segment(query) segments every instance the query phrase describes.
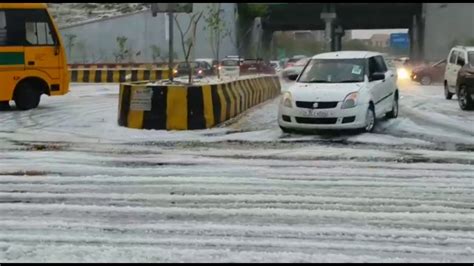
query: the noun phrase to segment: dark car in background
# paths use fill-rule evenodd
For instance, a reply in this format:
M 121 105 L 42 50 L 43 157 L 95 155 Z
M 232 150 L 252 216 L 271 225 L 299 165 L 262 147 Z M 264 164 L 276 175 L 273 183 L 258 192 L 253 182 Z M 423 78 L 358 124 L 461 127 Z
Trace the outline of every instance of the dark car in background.
M 474 66 L 467 62 L 460 70 L 458 73 L 456 88 L 456 92 L 458 100 L 459 105 L 462 110 L 474 110 Z M 470 62 L 474 62 L 474 52 L 468 53 Z
M 184 62 L 178 63 L 173 72 L 174 76 L 184 76 L 189 75 L 190 69 L 190 65 L 194 69 L 194 75 L 198 77 L 210 76 L 215 74 L 214 73 L 213 68 L 207 62 L 202 61 L 198 61 L 194 62 L 190 62 L 189 66 L 188 64 Z
M 218 69 L 219 65 L 219 61 L 215 59 L 209 58 L 199 58 L 194 60 L 197 62 L 205 62 L 212 66 L 211 67 L 213 71 L 214 74 L 217 74 Z
M 411 79 L 414 81 L 421 83 L 423 85 L 429 85 L 433 83 L 434 82 L 442 82 L 444 78 L 444 76 L 446 65 L 446 59 L 437 62 L 433 64 L 428 65 L 424 65 L 413 68 L 411 75 Z
M 240 66 L 240 73 L 241 75 L 262 74 L 274 74 L 276 73 L 274 68 L 268 63 L 267 63 L 260 59 L 244 59 Z

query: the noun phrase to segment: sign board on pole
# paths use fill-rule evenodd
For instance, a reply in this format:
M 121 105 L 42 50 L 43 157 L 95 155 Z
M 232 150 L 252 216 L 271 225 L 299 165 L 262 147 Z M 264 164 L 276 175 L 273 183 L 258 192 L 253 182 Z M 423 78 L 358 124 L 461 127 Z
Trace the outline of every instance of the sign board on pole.
M 151 5 L 151 9 L 153 16 L 156 16 L 158 12 L 159 13 L 166 13 L 170 12 L 179 13 L 192 13 L 193 9 L 193 3 L 152 3 Z
M 409 46 L 410 42 L 408 33 L 394 33 L 390 35 L 390 46 L 391 48 L 400 49 L 409 49 Z

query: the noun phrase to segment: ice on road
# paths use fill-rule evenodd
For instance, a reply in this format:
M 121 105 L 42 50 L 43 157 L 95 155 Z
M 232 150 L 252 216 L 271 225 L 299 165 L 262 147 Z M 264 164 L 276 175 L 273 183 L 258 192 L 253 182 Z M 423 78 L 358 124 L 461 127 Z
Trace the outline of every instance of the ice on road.
M 283 134 L 278 127 L 276 117 L 279 99 L 270 100 L 213 129 L 192 131 L 135 130 L 117 126 L 118 85 L 105 84 L 75 85 L 67 96 L 44 98 L 38 109 L 22 112 L 14 110 L 0 113 L 0 262 L 472 262 L 474 258 L 474 156 L 472 150 L 472 113 L 459 110 L 456 101 L 443 100 L 440 86 L 408 86 L 401 88 L 400 118 L 389 121 L 381 120 L 374 134 L 339 133 L 318 135 Z

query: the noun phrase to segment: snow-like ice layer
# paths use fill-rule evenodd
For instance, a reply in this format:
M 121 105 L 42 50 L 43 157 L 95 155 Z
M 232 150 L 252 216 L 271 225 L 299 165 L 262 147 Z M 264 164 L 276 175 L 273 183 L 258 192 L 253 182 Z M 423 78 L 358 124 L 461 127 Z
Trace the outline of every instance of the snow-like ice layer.
M 474 164 L 470 163 L 396 163 L 383 160 L 414 156 L 431 158 L 436 156 L 445 160 L 474 159 L 473 153 L 419 150 L 393 150 L 383 152 L 375 149 L 354 149 L 323 146 L 306 146 L 287 148 L 221 149 L 217 148 L 169 149 L 151 145 L 139 146 L 93 145 L 74 145 L 66 151 L 9 151 L 0 155 L 0 260 L 8 262 L 221 262 L 468 262 L 474 259 L 474 222 L 472 197 Z M 356 155 L 368 161 L 354 160 Z M 21 175 L 21 171 L 28 171 L 29 175 Z
M 145 10 L 148 8 L 146 4 L 140 3 L 48 3 L 48 9 L 54 18 L 59 27 L 71 26 L 75 24 L 89 22 L 105 18 L 117 16 L 132 13 L 139 11 Z
M 272 76 L 274 75 L 260 74 L 255 74 L 253 75 L 247 75 L 239 76 L 234 78 L 226 77 L 217 78 L 217 76 L 208 76 L 200 78 L 196 77 L 193 78 L 193 84 L 195 85 L 208 84 L 212 84 L 221 83 L 239 80 L 250 79 L 259 77 Z M 189 79 L 185 76 L 174 77 L 174 81 L 178 83 L 184 84 L 184 85 L 188 83 Z M 149 82 L 151 83 L 146 83 L 147 86 L 163 84 L 163 83 L 168 84 L 170 80 L 159 80 L 161 81 Z
M 304 136 L 296 134 L 287 135 L 282 133 L 277 124 L 277 111 L 279 98 L 272 100 L 255 107 L 220 127 L 211 129 L 190 131 L 138 130 L 117 126 L 118 84 L 72 84 L 70 95 L 49 98 L 44 95 L 39 109 L 23 112 L 12 111 L 0 113 L 0 121 L 2 125 L 0 132 L 0 138 L 9 139 L 15 141 L 41 141 L 103 143 L 144 142 L 154 141 L 159 142 L 191 141 L 210 142 L 235 140 L 264 142 L 273 141 L 285 141 L 320 140 L 325 139 L 317 135 L 311 136 Z M 433 137 L 450 141 L 461 140 L 466 143 L 473 143 L 472 138 L 465 132 L 452 132 L 448 130 L 419 125 L 404 117 L 391 121 L 381 121 L 379 125 L 383 134 L 368 134 L 352 136 L 340 136 L 350 142 L 389 145 L 402 145 L 406 144 L 420 146 L 429 146 L 433 139 L 420 140 L 418 135 Z M 395 135 L 386 135 L 392 132 L 403 132 Z M 283 82 L 283 90 L 289 85 Z
M 418 117 L 427 99 L 440 102 L 431 107 L 450 123 L 464 122 L 464 127 L 473 119 L 457 109 L 456 102 L 442 101 L 436 93 L 421 86 L 402 91 L 401 118 L 391 121 L 380 121 L 376 134 L 323 136 L 280 133 L 276 122 L 277 98 L 260 105 L 218 128 L 184 132 L 127 129 L 116 125 L 118 85 L 103 84 L 72 85 L 71 94 L 61 97 L 45 98 L 38 109 L 25 112 L 14 111 L 0 112 L 0 261 L 8 262 L 472 262 L 474 258 L 474 209 L 473 194 L 474 152 L 433 150 L 431 144 L 439 140 L 466 143 L 470 136 L 469 129 L 437 123 L 439 116 L 432 120 Z M 348 145 L 335 145 L 329 140 L 344 140 Z

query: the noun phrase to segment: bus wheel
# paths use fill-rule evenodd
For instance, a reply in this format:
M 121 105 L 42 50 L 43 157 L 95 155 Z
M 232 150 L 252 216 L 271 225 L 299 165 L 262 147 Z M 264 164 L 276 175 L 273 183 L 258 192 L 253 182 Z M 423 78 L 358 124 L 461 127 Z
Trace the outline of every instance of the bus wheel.
M 17 108 L 21 110 L 27 110 L 35 108 L 39 105 L 41 94 L 40 90 L 34 88 L 30 83 L 26 82 L 23 82 L 19 84 L 15 90 L 14 95 L 14 100 Z

